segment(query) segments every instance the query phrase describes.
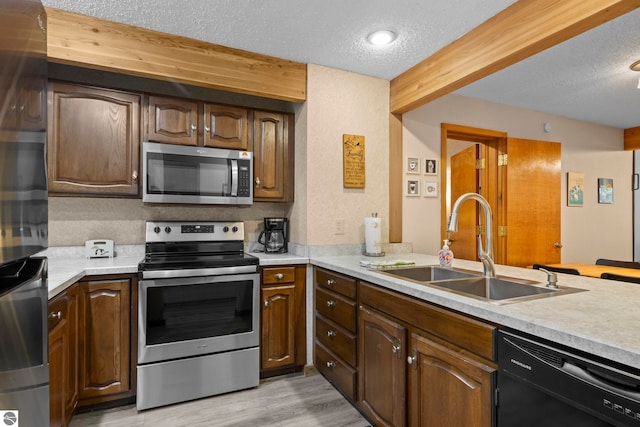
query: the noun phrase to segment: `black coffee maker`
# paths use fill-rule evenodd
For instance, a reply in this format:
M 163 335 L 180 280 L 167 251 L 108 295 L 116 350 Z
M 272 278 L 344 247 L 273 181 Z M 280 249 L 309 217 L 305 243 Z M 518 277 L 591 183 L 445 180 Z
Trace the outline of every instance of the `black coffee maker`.
M 258 239 L 258 243 L 263 244 L 265 253 L 288 253 L 288 242 L 289 238 L 288 233 L 288 218 L 264 218 L 264 231 L 261 232 Z

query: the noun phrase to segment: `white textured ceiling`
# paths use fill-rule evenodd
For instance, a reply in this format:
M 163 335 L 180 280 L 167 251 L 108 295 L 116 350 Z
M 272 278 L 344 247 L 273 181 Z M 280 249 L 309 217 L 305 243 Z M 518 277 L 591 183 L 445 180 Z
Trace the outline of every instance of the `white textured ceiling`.
M 42 0 L 44 5 L 83 14 L 301 62 L 318 64 L 387 79 L 395 77 L 514 2 L 509 0 L 402 0 L 391 2 L 384 0 L 182 0 Z M 628 70 L 629 64 L 640 58 L 640 9 L 462 89 L 456 93 L 622 128 L 640 126 L 640 90 L 636 89 L 639 74 Z M 389 29 L 398 33 L 398 40 L 386 47 L 372 47 L 365 42 L 365 36 L 377 29 Z

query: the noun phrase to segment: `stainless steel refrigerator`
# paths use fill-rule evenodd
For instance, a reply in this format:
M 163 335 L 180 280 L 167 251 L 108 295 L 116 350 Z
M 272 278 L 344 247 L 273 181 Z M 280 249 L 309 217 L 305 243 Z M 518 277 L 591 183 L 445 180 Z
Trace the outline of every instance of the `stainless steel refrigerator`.
M 49 426 L 49 384 L 47 313 L 47 259 L 35 255 L 46 248 L 48 243 L 48 213 L 46 159 L 46 95 L 47 73 L 46 40 L 46 16 L 40 0 L 1 0 L 0 5 L 0 425 L 23 426 Z
M 633 200 L 633 261 L 640 262 L 640 150 L 633 150 L 633 176 L 632 180 Z

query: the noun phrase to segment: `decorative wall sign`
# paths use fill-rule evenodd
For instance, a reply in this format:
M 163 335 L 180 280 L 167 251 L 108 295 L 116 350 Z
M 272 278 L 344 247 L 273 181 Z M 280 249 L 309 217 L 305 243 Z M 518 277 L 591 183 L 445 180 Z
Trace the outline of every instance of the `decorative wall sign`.
M 605 204 L 613 204 L 613 179 L 598 178 L 598 203 Z
M 584 174 L 577 172 L 567 172 L 567 206 L 583 206 L 584 192 Z
M 420 172 L 420 162 L 419 158 L 407 158 L 407 168 L 406 173 L 413 174 L 419 174 Z
M 433 159 L 425 159 L 425 167 L 424 171 L 425 175 L 437 175 L 437 160 Z
M 365 188 L 365 143 L 364 136 L 358 135 L 343 134 L 343 184 L 344 188 Z
M 423 191 L 424 197 L 437 197 L 438 195 L 438 182 L 434 181 L 430 181 L 426 180 L 428 181 L 424 181 L 424 189 Z
M 407 180 L 406 185 L 406 196 L 414 197 L 418 197 L 420 194 L 420 181 L 418 180 Z

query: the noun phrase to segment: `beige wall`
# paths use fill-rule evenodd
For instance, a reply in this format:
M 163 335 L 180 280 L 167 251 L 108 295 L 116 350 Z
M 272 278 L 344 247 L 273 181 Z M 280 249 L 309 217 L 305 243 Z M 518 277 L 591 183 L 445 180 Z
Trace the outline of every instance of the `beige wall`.
M 512 137 L 553 141 L 562 143 L 562 207 L 561 212 L 562 262 L 593 262 L 599 257 L 632 260 L 632 196 L 631 192 L 632 152 L 623 151 L 623 131 L 618 129 L 456 95 L 448 95 L 408 113 L 403 116 L 403 130 L 404 157 L 440 158 L 440 124 L 444 122 L 507 132 Z M 440 246 L 440 207 L 441 193 L 438 199 L 403 197 L 403 240 L 412 242 L 416 252 L 436 253 Z M 570 172 L 583 172 L 585 177 L 584 207 L 566 207 L 566 174 Z M 614 182 L 614 205 L 599 204 L 597 200 L 597 178 L 612 178 Z M 548 134 L 543 131 L 543 123 L 550 123 L 553 129 Z M 442 179 L 442 171 L 438 171 L 438 180 Z M 405 180 L 413 175 L 403 174 Z
M 388 135 L 389 81 L 326 67 L 310 64 L 308 68 L 307 85 L 307 101 L 298 113 L 297 122 L 306 122 L 306 137 L 296 135 L 296 175 L 304 174 L 296 183 L 296 200 L 293 207 L 291 221 L 296 225 L 291 241 L 311 246 L 355 244 L 364 244 L 364 232 L 363 219 L 376 211 L 383 221 L 383 242 L 388 242 Z M 366 184 L 364 189 L 343 189 L 342 134 L 364 135 L 365 139 Z M 338 222 L 342 222 L 343 233 L 338 232 Z M 306 145 L 299 147 L 298 140 L 306 140 Z

